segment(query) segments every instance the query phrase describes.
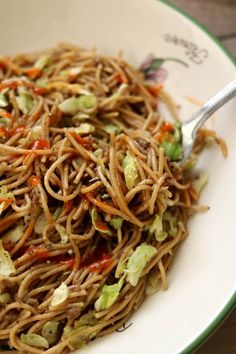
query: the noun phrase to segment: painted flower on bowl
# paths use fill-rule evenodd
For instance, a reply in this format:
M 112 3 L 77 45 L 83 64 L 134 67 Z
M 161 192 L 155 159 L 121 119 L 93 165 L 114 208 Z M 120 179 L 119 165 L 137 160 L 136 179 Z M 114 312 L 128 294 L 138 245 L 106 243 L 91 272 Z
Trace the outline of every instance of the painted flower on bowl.
M 179 59 L 175 58 L 162 58 L 156 57 L 152 54 L 149 54 L 142 64 L 141 63 L 140 69 L 144 74 L 144 76 L 147 81 L 151 81 L 157 83 L 155 84 L 160 84 L 164 82 L 168 75 L 167 69 L 163 68 L 163 64 L 167 61 L 173 61 L 188 67 L 186 63 Z

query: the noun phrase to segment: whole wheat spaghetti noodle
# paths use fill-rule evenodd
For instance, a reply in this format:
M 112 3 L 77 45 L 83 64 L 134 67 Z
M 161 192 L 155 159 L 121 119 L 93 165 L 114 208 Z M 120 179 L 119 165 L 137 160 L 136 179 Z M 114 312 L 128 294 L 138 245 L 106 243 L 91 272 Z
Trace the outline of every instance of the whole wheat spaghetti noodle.
M 172 262 L 177 246 L 187 235 L 187 220 L 195 211 L 204 210 L 197 202 L 200 190 L 206 181 L 205 176 L 195 179 L 184 171 L 190 169 L 208 139 L 215 140 L 227 152 L 224 142 L 213 132 L 206 130 L 200 131 L 193 155 L 183 167 L 176 163 L 181 156 L 181 127 L 179 123 L 166 123 L 158 112 L 158 95 L 174 111 L 172 99 L 161 90 L 154 90 L 151 83 L 145 82 L 145 76 L 122 59 L 99 55 L 94 51 L 88 51 L 69 45 L 64 44 L 41 53 L 0 58 L 0 297 L 0 344 L 1 352 L 12 350 L 21 353 L 42 353 L 61 354 L 79 348 L 91 340 L 120 328 L 140 305 L 147 295 L 167 286 L 166 273 Z

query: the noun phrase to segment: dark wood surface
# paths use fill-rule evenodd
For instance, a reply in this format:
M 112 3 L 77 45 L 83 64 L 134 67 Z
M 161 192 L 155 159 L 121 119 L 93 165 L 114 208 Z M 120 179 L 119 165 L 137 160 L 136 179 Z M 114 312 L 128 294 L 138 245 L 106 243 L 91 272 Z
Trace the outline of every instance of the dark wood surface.
M 172 0 L 172 3 L 177 5 L 208 28 L 211 32 L 215 34 L 231 52 L 236 58 L 236 0 Z M 194 354 L 236 354 L 236 307 L 224 322 L 215 332 L 199 349 L 194 352 Z
M 208 28 L 210 31 L 216 35 L 231 52 L 236 57 L 236 0 L 171 0 L 171 2 L 177 5 Z

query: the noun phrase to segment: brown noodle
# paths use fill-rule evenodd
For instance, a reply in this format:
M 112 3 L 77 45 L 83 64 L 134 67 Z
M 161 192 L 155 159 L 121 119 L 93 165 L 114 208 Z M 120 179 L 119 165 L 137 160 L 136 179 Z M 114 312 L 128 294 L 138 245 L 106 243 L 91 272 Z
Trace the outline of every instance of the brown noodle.
M 11 346 L 20 353 L 41 353 L 43 348 L 27 344 L 21 340 L 21 333 L 33 333 L 41 335 L 43 326 L 49 321 L 58 321 L 60 325 L 53 343 L 44 353 L 66 353 L 92 339 L 112 332 L 123 325 L 144 300 L 150 275 L 156 275 L 163 290 L 167 287 L 166 272 L 169 268 L 178 245 L 187 235 L 187 220 L 191 214 L 205 208 L 196 205 L 198 197 L 182 168 L 165 157 L 157 138 L 163 121 L 157 110 L 157 98 L 151 94 L 141 72 L 137 71 L 122 59 L 99 55 L 94 51 L 88 51 L 69 45 L 64 44 L 45 52 L 29 55 L 19 55 L 13 58 L 0 57 L 0 89 L 8 99 L 8 106 L 0 111 L 7 112 L 11 123 L 6 130 L 0 127 L 0 186 L 4 186 L 15 196 L 5 203 L 0 218 L 0 234 L 3 239 L 3 246 L 11 256 L 17 272 L 7 277 L 0 276 L 0 294 L 9 293 L 11 299 L 8 303 L 0 305 L 0 344 Z M 144 241 L 156 248 L 157 253 L 146 265 L 136 287 L 126 281 L 115 303 L 109 308 L 95 312 L 94 305 L 104 284 L 114 284 L 121 275 L 116 268 Z M 58 105 L 68 98 L 90 93 L 96 97 L 96 104 L 85 110 L 75 125 L 79 126 L 83 119 L 96 129 L 92 132 L 74 136 L 69 129 L 72 119 L 70 115 L 61 112 Z M 169 222 L 163 222 L 168 236 L 161 242 L 147 232 L 155 214 L 163 215 L 167 210 L 176 221 L 176 235 L 169 234 Z M 139 176 L 133 188 L 129 190 L 126 186 L 122 161 L 127 151 L 134 155 Z M 107 226 L 114 216 L 124 219 L 122 227 L 117 230 L 110 227 L 110 235 L 97 230 L 91 222 L 91 210 L 95 207 Z M 63 328 L 75 326 L 78 320 L 88 313 L 93 319 L 92 323 L 83 326 L 73 335 L 81 340 L 77 345 L 63 335 Z M 35 105 L 30 112 L 22 112 L 15 98 L 23 87 L 30 95 Z M 55 307 L 49 306 L 54 292 L 63 281 L 68 286 L 69 296 L 62 304 Z M 204 146 L 208 136 L 222 145 L 225 155 L 227 151 L 223 141 L 211 131 L 201 130 L 194 152 L 199 153 Z M 18 242 L 4 243 L 4 234 L 20 225 L 24 226 L 24 233 Z M 45 54 L 50 56 L 50 64 L 43 70 L 37 72 L 33 66 L 36 60 Z M 33 147 L 32 130 L 36 126 L 41 127 L 41 146 Z M 169 107 L 171 112 L 176 116 L 172 100 L 161 90 L 160 97 Z M 62 225 L 68 237 L 67 241 L 62 243 L 55 225 Z M 41 233 L 36 233 L 35 226 L 40 214 L 46 221 Z M 109 259 L 105 267 L 101 267 L 98 255 L 102 248 Z M 120 132 L 108 134 L 104 128 L 110 124 L 119 128 Z M 64 70 L 81 68 L 76 74 L 63 74 Z M 39 78 L 45 84 L 39 89 Z

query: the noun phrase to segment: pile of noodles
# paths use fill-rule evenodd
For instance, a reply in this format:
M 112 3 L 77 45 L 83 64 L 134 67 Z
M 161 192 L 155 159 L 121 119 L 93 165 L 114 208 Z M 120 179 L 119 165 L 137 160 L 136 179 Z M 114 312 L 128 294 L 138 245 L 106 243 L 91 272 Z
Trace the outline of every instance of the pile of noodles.
M 178 245 L 187 235 L 187 219 L 195 212 L 206 208 L 197 205 L 199 190 L 206 181 L 192 180 L 188 171 L 192 166 L 199 152 L 210 139 L 215 140 L 225 148 L 222 141 L 211 131 L 201 130 L 193 154 L 185 166 L 181 166 L 170 158 L 161 143 L 164 135 L 177 133 L 175 125 L 165 124 L 158 111 L 159 101 L 165 102 L 173 113 L 177 108 L 161 88 L 146 82 L 143 73 L 135 69 L 120 57 L 116 58 L 98 55 L 95 51 L 88 51 L 69 45 L 61 45 L 53 49 L 41 53 L 0 58 L 0 283 L 0 348 L 6 353 L 65 353 L 83 346 L 92 339 L 111 333 L 124 325 L 148 294 L 167 287 L 166 272 L 170 267 Z M 131 256 L 140 252 L 142 265 L 133 270 L 136 280 L 131 281 Z

